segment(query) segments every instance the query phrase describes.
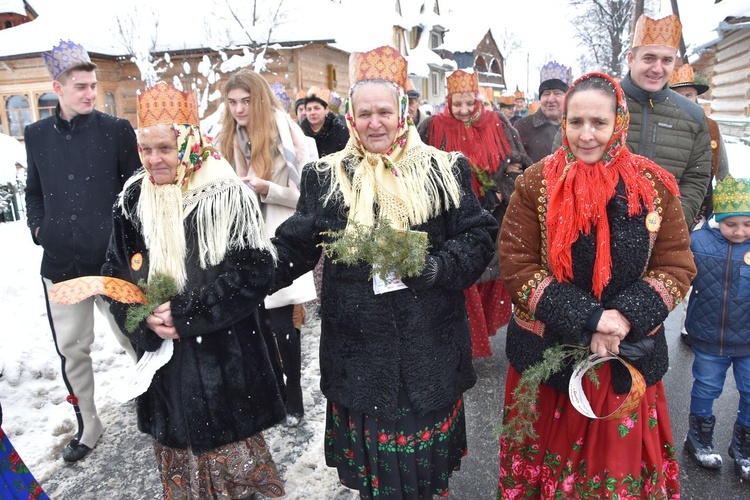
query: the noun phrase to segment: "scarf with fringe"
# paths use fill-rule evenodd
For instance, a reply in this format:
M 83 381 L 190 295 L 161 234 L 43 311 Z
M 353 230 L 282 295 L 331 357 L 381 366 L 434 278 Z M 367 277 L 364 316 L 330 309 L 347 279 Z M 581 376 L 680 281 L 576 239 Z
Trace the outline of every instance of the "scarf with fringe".
M 578 79 L 571 88 L 587 78 L 600 77 L 609 81 L 614 86 L 617 99 L 614 130 L 601 160 L 592 165 L 584 163 L 576 158 L 571 151 L 566 133 L 567 95 L 561 126 L 562 146 L 545 161 L 543 172 L 548 187 L 547 216 L 549 244 L 549 261 L 551 270 L 558 281 L 570 281 L 573 277 L 571 247 L 581 234 L 589 234 L 592 228 L 596 228 L 596 255 L 594 265 L 592 292 L 600 300 L 604 288 L 611 280 L 611 267 L 610 230 L 606 206 L 615 194 L 615 189 L 620 180 L 624 182 L 628 206 L 628 213 L 631 217 L 642 213 L 644 207 L 653 210 L 656 193 L 653 184 L 644 174 L 644 170 L 650 171 L 672 194 L 679 195 L 678 188 L 674 176 L 647 158 L 632 154 L 626 147 L 626 143 L 629 115 L 624 94 L 620 86 L 610 76 L 600 73 L 590 73 Z
M 498 168 L 510 155 L 512 151 L 506 138 L 504 127 L 496 113 L 485 110 L 481 105 L 481 100 L 476 100 L 476 111 L 468 122 L 464 123 L 456 118 L 452 112 L 452 96 L 448 96 L 444 110 L 433 118 L 430 126 L 429 141 L 431 145 L 450 151 L 460 151 L 467 157 L 472 170 L 479 170 L 489 175 L 494 174 Z M 483 189 L 476 173 L 472 177 L 474 190 L 478 197 L 483 195 Z
M 275 257 L 275 248 L 267 237 L 255 194 L 239 180 L 230 164 L 211 146 L 205 142 L 197 126 L 173 124 L 179 155 L 179 164 L 175 183 L 156 185 L 147 168 L 130 178 L 125 186 L 119 202 L 126 217 L 132 218 L 133 214 L 127 212 L 123 203 L 124 194 L 132 184 L 140 183 L 141 191 L 135 215 L 140 223 L 150 260 L 149 279 L 159 272 L 174 278 L 179 292 L 183 290 L 188 280 L 186 269 L 187 250 L 184 220 L 194 212 L 197 234 L 199 263 L 202 269 L 217 265 L 224 259 L 228 251 L 251 248 L 269 251 Z
M 387 218 L 394 228 L 405 230 L 425 222 L 442 211 L 459 206 L 462 192 L 454 168 L 457 154 L 442 152 L 423 143 L 412 121 L 408 116 L 408 99 L 403 89 L 393 84 L 383 82 L 398 91 L 398 123 L 395 141 L 386 153 L 373 153 L 364 148 L 356 128 L 352 107 L 352 90 L 345 105 L 345 113 L 350 135 L 349 141 L 343 150 L 325 157 L 315 164 L 320 173 L 330 172 L 331 184 L 324 198 L 325 203 L 340 195 L 348 209 L 347 229 L 351 229 L 353 225 L 375 226 L 376 220 L 375 209 L 377 205 L 377 218 Z

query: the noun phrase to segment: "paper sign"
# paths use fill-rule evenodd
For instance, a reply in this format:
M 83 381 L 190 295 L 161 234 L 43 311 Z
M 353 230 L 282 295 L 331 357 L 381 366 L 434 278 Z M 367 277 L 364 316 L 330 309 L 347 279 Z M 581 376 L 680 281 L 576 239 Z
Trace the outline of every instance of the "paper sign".
M 146 391 L 150 385 L 154 375 L 158 369 L 165 365 L 171 358 L 173 354 L 174 348 L 172 339 L 164 339 L 158 350 L 151 352 L 146 352 L 141 358 L 136 365 L 130 368 L 124 375 L 122 380 L 116 383 L 112 388 L 109 393 L 114 399 L 121 403 L 124 403 L 140 395 Z

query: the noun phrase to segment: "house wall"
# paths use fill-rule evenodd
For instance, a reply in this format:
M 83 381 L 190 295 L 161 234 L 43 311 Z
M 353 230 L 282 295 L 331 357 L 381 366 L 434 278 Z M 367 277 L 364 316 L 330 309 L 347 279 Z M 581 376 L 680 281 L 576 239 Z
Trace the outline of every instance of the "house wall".
M 262 74 L 269 83 L 279 82 L 284 84 L 292 103 L 298 90 L 305 90 L 314 85 L 329 88 L 343 97 L 347 95 L 349 86 L 348 71 L 348 53 L 321 43 L 269 52 L 266 57 L 271 60 Z M 145 88 L 138 69 L 134 63 L 127 59 L 105 59 L 92 54 L 92 61 L 98 65 L 97 74 L 98 83 L 96 108 L 127 119 L 137 127 L 137 93 Z M 0 60 L 0 132 L 11 135 L 7 104 L 9 97 L 22 94 L 30 104 L 28 114 L 31 122 L 40 119 L 38 97 L 47 92 L 52 92 L 52 82 L 40 56 Z M 222 61 L 217 52 L 186 54 L 170 54 L 170 64 L 160 76 L 160 80 L 172 82 L 176 76 L 184 89 L 196 88 L 205 90 L 208 81 L 197 69 L 206 54 L 217 72 Z M 208 96 L 222 90 L 230 74 L 220 74 L 219 79 L 209 85 Z M 208 116 L 215 111 L 220 103 L 220 99 L 208 100 L 204 116 Z M 22 126 L 19 134 L 11 134 L 22 140 Z M 167 63 L 161 62 L 157 67 L 166 67 Z M 189 72 L 184 71 L 186 65 L 190 68 Z M 111 94 L 108 102 L 107 95 Z

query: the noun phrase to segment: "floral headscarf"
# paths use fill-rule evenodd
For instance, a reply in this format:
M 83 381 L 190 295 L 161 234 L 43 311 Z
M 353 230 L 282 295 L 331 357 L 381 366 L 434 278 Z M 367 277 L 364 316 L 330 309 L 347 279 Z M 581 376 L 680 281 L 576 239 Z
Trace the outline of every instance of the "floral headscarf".
M 624 182 L 630 216 L 641 214 L 644 208 L 651 211 L 655 197 L 654 187 L 643 171 L 648 170 L 674 194 L 678 195 L 677 183 L 672 175 L 647 158 L 633 154 L 625 147 L 629 118 L 625 96 L 619 84 L 609 76 L 601 73 L 589 73 L 575 80 L 566 96 L 562 121 L 562 146 L 552 155 L 547 158 L 543 170 L 549 193 L 547 212 L 549 243 L 549 261 L 551 270 L 558 281 L 569 281 L 573 276 L 571 248 L 581 234 L 589 234 L 592 228 L 596 227 L 596 254 L 593 277 L 593 294 L 599 298 L 611 277 L 610 230 L 607 212 L 607 205 L 614 195 L 616 187 L 620 181 Z M 616 99 L 615 126 L 602 158 L 593 165 L 587 164 L 576 158 L 570 147 L 566 133 L 567 110 L 569 97 L 577 85 L 590 78 L 600 78 L 607 81 L 614 91 Z

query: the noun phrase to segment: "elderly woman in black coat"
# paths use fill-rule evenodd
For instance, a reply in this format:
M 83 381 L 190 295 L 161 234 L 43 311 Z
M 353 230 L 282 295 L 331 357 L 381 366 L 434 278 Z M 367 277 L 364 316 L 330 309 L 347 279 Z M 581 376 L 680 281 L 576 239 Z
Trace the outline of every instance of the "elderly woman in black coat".
M 297 212 L 278 228 L 274 241 L 279 256 L 275 287 L 280 287 L 314 267 L 320 254 L 320 244 L 331 246 L 359 228 L 380 226 L 385 221 L 396 230 L 424 232 L 428 242 L 421 271 L 390 281 L 372 273 L 372 262 L 343 263 L 342 255 L 325 257 L 321 303 L 321 388 L 328 401 L 325 449 L 327 465 L 337 467 L 341 483 L 360 492 L 361 498 L 424 498 L 448 494 L 448 480 L 467 450 L 462 394 L 476 383 L 463 290 L 479 277 L 492 255 L 497 228 L 496 220 L 482 208 L 472 190 L 470 170 L 462 154 L 443 152 L 424 144 L 407 116 L 406 63 L 393 48 L 383 47 L 354 55 L 354 76 L 346 113 L 351 138 L 345 150 L 304 167 Z

